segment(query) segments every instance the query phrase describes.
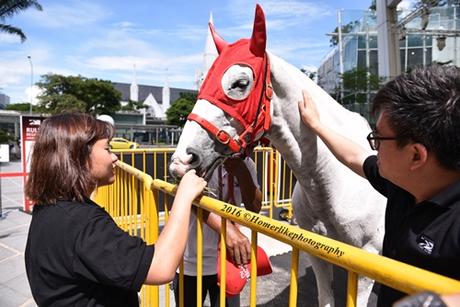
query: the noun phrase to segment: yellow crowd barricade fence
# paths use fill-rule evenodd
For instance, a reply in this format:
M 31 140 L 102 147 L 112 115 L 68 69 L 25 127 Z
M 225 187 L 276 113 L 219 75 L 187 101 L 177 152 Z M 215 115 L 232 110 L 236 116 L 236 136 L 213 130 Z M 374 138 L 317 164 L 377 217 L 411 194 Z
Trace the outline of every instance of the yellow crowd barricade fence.
M 290 220 L 292 216 L 291 201 L 291 196 L 296 179 L 279 152 L 270 147 L 256 147 L 251 157 L 254 161 L 256 165 L 258 181 L 259 182 L 262 195 L 262 210 L 270 217 Z M 174 152 L 175 148 L 139 148 L 141 149 L 121 150 L 112 150 L 119 156 L 119 160 L 136 168 L 149 175 L 154 179 L 160 179 L 169 182 L 173 181 L 168 172 L 168 165 Z M 159 207 L 160 212 L 164 211 L 164 207 Z
M 251 212 L 246 210 L 206 196 L 203 196 L 194 203 L 198 208 L 197 213 L 198 220 L 197 235 L 197 285 L 200 290 L 202 271 L 202 209 L 222 216 L 221 240 L 225 240 L 226 234 L 225 223 L 227 219 L 251 229 L 251 255 L 250 306 L 256 306 L 257 298 L 256 258 L 257 240 L 257 233 L 263 234 L 292 246 L 291 271 L 289 298 L 289 306 L 297 306 L 299 251 L 303 251 L 343 268 L 348 271 L 347 306 L 356 306 L 357 286 L 358 275 L 362 275 L 409 294 L 428 290 L 443 294 L 460 292 L 460 281 L 455 280 L 381 256 L 373 254 L 352 246 L 299 228 L 263 215 Z M 95 201 L 104 207 L 121 227 L 131 234 L 140 236 L 149 244 L 155 244 L 162 226 L 159 215 L 160 204 L 166 207 L 163 220 L 167 223 L 168 217 L 167 203 L 171 203 L 177 186 L 158 179 L 153 180 L 151 176 L 123 162 L 119 162 L 116 172 L 117 178 L 113 185 L 99 188 L 94 197 Z M 171 306 L 169 288 L 166 284 L 162 301 L 160 301 L 160 286 L 144 286 L 140 294 L 142 306 Z M 225 281 L 225 269 L 226 261 L 221 262 L 221 278 Z M 221 259 L 226 259 L 225 245 L 221 244 Z M 201 306 L 201 291 L 197 291 L 197 306 Z M 221 294 L 225 293 L 225 282 L 221 282 Z M 180 306 L 185 306 L 182 293 L 180 299 Z M 225 300 L 225 295 L 221 295 L 221 307 Z M 179 281 L 183 283 L 183 276 L 181 272 Z

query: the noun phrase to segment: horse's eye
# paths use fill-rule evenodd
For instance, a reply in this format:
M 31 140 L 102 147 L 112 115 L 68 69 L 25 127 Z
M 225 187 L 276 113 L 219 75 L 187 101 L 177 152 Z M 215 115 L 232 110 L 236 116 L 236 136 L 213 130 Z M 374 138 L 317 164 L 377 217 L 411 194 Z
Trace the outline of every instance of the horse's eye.
M 249 66 L 241 64 L 237 64 L 230 67 L 224 74 L 221 81 L 222 88 L 227 96 L 232 99 L 237 100 L 242 100 L 248 97 L 253 87 L 254 79 L 252 70 Z
M 248 86 L 249 82 L 249 80 L 247 79 L 241 79 L 237 80 L 232 84 L 231 85 L 231 89 L 235 89 L 238 88 L 243 89 Z

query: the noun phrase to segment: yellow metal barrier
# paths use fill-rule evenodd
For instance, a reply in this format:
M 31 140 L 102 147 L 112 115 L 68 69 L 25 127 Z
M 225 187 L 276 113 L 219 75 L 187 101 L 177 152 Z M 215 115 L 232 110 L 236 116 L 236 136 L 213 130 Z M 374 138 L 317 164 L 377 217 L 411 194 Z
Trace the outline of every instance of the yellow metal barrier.
M 279 214 L 284 219 L 290 220 L 292 216 L 291 201 L 291 196 L 296 179 L 283 159 L 278 151 L 270 147 L 256 147 L 252 156 L 255 163 L 258 174 L 258 179 L 262 194 L 262 210 L 266 212 L 269 217 L 274 218 L 279 218 Z M 168 171 L 168 165 L 175 148 L 141 148 L 143 149 L 120 150 L 113 150 L 119 157 L 121 161 L 130 165 L 140 170 L 149 175 L 154 179 L 160 179 L 169 182 L 173 181 L 170 177 Z M 275 207 L 277 213 L 275 217 Z M 158 210 L 163 211 L 162 207 Z
M 287 224 L 208 197 L 203 196 L 195 205 L 203 209 L 216 213 L 225 219 L 229 219 L 237 223 L 251 228 L 253 233 L 259 232 L 293 246 L 293 259 L 291 267 L 293 286 L 297 287 L 298 250 L 304 251 L 347 270 L 349 275 L 348 282 L 347 306 L 356 306 L 356 292 L 357 274 L 367 276 L 379 282 L 403 292 L 411 294 L 416 292 L 428 290 L 443 294 L 460 292 L 460 281 L 455 280 L 381 256 L 373 254 L 352 246 Z M 175 186 L 160 180 L 154 180 L 153 187 L 172 195 L 175 193 Z M 250 306 L 255 306 L 256 300 L 255 291 L 256 285 L 255 270 L 251 269 L 251 289 Z M 291 288 L 289 306 L 296 306 L 297 290 Z M 251 263 L 255 265 L 255 253 L 251 253 Z M 224 273 L 225 261 L 220 265 Z M 225 236 L 225 229 L 222 230 Z M 255 244 L 252 242 L 253 249 Z
M 109 186 L 101 187 L 94 193 L 93 199 L 110 214 L 121 228 L 130 234 L 138 236 L 142 238 L 149 244 L 154 244 L 158 237 L 160 225 L 159 212 L 158 210 L 160 203 L 158 190 L 153 190 L 152 185 L 153 179 L 149 176 L 133 167 L 119 161 L 116 170 L 116 180 L 114 184 Z M 140 295 L 141 306 L 159 306 L 159 286 L 150 286 L 144 285 L 141 290 Z M 164 287 L 167 295 L 163 306 L 169 306 L 169 287 Z
M 201 237 L 202 209 L 221 215 L 223 223 L 222 227 L 221 240 L 225 240 L 226 233 L 225 222 L 228 219 L 252 229 L 251 275 L 250 290 L 250 306 L 256 306 L 256 292 L 257 286 L 255 252 L 257 244 L 257 232 L 259 232 L 293 246 L 291 265 L 291 282 L 289 306 L 296 306 L 297 298 L 297 286 L 299 251 L 304 251 L 331 263 L 344 268 L 348 271 L 348 283 L 347 306 L 356 306 L 357 274 L 367 276 L 377 281 L 399 290 L 410 294 L 421 291 L 428 290 L 440 293 L 452 293 L 460 291 L 460 281 L 454 280 L 377 255 L 369 253 L 360 249 L 270 218 L 228 204 L 208 197 L 204 196 L 195 204 L 198 208 L 198 237 Z M 158 208 L 168 202 L 168 196 L 158 193 L 157 189 L 174 196 L 176 186 L 160 180 L 154 180 L 149 176 L 133 167 L 119 161 L 116 172 L 117 178 L 113 185 L 100 188 L 94 196 L 96 202 L 104 206 L 122 228 L 131 234 L 141 236 L 149 244 L 156 242 L 160 226 Z M 159 286 L 143 286 L 141 293 L 142 306 L 159 306 Z M 165 286 L 165 293 L 163 306 L 169 306 L 169 287 Z M 221 245 L 222 259 L 226 259 L 225 254 L 225 245 Z M 198 252 L 197 263 L 202 264 L 202 254 Z M 221 264 L 221 271 L 225 273 L 225 260 Z M 201 268 L 198 267 L 198 282 L 201 278 Z M 225 295 L 221 295 L 222 304 L 225 300 Z M 165 215 L 166 222 L 168 212 L 166 208 Z M 220 293 L 226 293 L 223 286 Z M 226 274 L 221 274 L 224 279 Z

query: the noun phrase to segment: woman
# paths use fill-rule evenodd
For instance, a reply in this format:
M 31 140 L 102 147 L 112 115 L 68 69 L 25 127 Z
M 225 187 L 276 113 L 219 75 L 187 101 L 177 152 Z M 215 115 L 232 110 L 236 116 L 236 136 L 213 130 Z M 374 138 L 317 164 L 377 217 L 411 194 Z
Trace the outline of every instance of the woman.
M 131 236 L 119 228 L 105 210 L 90 200 L 90 196 L 96 187 L 112 184 L 115 180 L 114 169 L 117 158 L 110 150 L 109 141 L 113 135 L 113 126 L 86 114 L 76 113 L 66 113 L 53 116 L 44 121 L 37 135 L 31 160 L 31 168 L 25 191 L 34 204 L 33 215 L 29 231 L 25 255 L 26 269 L 33 296 L 39 306 L 138 306 L 138 292 L 143 284 L 163 284 L 172 280 L 185 248 L 192 201 L 200 194 L 206 185 L 204 180 L 191 171 L 186 174 L 179 185 L 168 222 L 162 231 L 155 245 L 148 245 L 140 238 Z

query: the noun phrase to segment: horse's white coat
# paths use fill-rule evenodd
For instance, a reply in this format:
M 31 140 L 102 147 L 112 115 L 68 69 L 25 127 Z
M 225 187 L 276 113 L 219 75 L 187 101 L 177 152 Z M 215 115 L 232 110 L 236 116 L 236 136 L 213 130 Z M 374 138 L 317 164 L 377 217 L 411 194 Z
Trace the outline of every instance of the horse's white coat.
M 271 104 L 272 123 L 266 136 L 281 154 L 295 175 L 298 181 L 294 190 L 293 199 L 294 214 L 299 225 L 304 228 L 376 253 L 380 250 L 383 237 L 385 199 L 373 189 L 367 181 L 355 174 L 337 160 L 326 147 L 301 121 L 298 109 L 298 101 L 302 99 L 301 92 L 304 88 L 310 93 L 318 108 L 322 121 L 329 127 L 349 137 L 364 147 L 368 147 L 366 136 L 370 130 L 368 123 L 359 115 L 345 109 L 336 102 L 323 90 L 296 68 L 276 56 L 269 54 L 274 95 Z M 187 121 L 173 157 L 184 157 L 190 149 L 201 156 L 199 168 L 206 169 L 216 158 L 229 154 L 229 150 L 214 140 L 210 135 L 195 122 Z M 319 306 L 335 306 L 331 287 L 332 277 L 332 266 L 312 256 L 313 269 L 317 278 Z M 234 136 L 241 129 L 218 108 L 207 101 L 199 100 L 192 112 L 204 117 L 218 127 L 225 130 Z M 372 287 L 372 281 L 362 278 L 359 285 L 358 306 L 365 306 Z M 171 164 L 170 169 L 173 174 L 179 174 L 177 165 Z M 190 167 L 182 164 L 182 168 Z

